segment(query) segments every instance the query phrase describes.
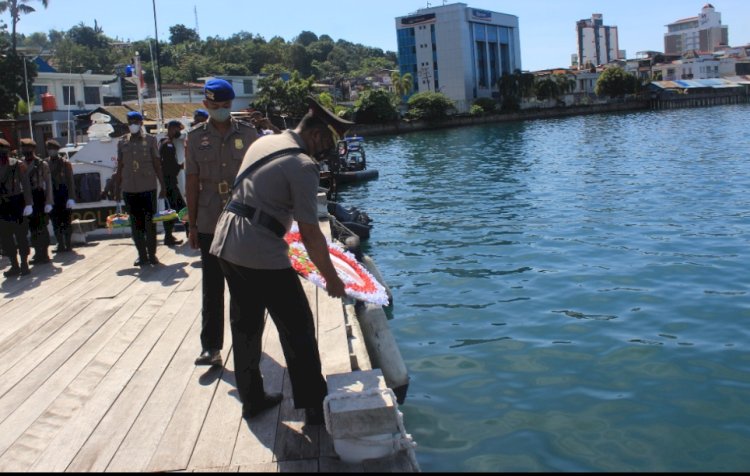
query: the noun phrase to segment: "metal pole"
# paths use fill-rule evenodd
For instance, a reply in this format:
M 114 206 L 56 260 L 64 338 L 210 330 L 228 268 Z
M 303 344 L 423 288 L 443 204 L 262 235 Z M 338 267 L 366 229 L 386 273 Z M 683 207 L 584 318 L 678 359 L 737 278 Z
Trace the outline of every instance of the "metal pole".
M 26 59 L 25 55 L 21 55 L 24 66 L 24 77 L 26 92 L 27 113 L 28 117 L 30 138 L 33 140 L 34 136 L 32 120 L 32 111 L 33 107 L 30 101 L 30 97 L 28 81 L 28 75 L 27 70 Z
M 155 86 L 158 92 L 160 121 L 163 123 L 163 100 L 161 88 L 161 84 L 160 61 L 159 62 L 160 52 L 159 40 L 157 22 L 156 0 L 152 0 L 155 32 L 156 52 L 156 75 L 157 77 Z M 163 127 L 163 124 L 160 124 L 160 127 Z

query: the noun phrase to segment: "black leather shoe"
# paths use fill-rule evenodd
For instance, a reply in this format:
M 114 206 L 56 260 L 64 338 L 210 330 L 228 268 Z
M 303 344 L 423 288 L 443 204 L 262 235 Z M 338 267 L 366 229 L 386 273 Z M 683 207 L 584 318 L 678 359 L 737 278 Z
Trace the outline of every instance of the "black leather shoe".
M 140 257 L 132 264 L 136 267 L 143 267 L 147 265 L 148 264 L 148 260 L 144 258 Z
M 195 361 L 195 365 L 202 366 L 219 366 L 223 365 L 221 354 L 220 350 L 203 350 L 199 356 Z
M 246 404 L 243 404 L 242 417 L 248 419 L 256 416 L 263 412 L 276 406 L 283 400 L 283 395 L 280 393 L 274 393 L 270 394 L 265 394 L 263 400 L 256 402 L 250 402 Z
M 30 261 L 31 264 L 36 265 L 43 264 L 47 264 L 51 262 L 51 259 L 47 256 L 34 256 Z
M 162 265 L 161 264 L 161 263 L 156 256 L 152 256 L 154 257 L 149 258 L 149 263 L 154 266 Z
M 309 425 L 320 425 L 324 424 L 324 417 L 322 408 L 305 408 L 305 423 Z
M 16 267 L 12 267 L 2 274 L 6 277 L 12 277 L 17 276 L 21 274 L 21 270 L 20 267 L 14 266 Z
M 170 247 L 179 245 L 183 243 L 183 240 L 174 238 L 168 239 L 164 238 L 164 245 Z

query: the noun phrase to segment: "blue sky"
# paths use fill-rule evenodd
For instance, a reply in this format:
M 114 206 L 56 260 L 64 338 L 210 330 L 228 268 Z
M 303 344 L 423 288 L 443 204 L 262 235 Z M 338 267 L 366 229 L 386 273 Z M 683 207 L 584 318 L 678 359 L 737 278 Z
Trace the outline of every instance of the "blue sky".
M 276 1 L 238 0 L 156 0 L 159 36 L 162 41 L 168 41 L 170 25 L 182 24 L 195 29 L 195 11 L 197 7 L 199 30 L 202 38 L 209 36 L 226 37 L 243 30 L 269 39 L 277 35 L 289 41 L 303 30 L 396 52 L 395 18 L 428 6 L 426 0 L 381 0 L 377 1 L 291 0 Z M 515 15 L 520 22 L 523 69 L 534 70 L 568 66 L 576 47 L 575 22 L 602 12 L 605 25 L 618 26 L 620 46 L 632 58 L 637 51 L 652 50 L 663 51 L 663 36 L 666 31 L 665 25 L 680 19 L 698 15 L 707 0 L 466 0 L 469 6 Z M 18 26 L 20 33 L 54 30 L 66 30 L 81 22 L 93 27 L 95 19 L 108 36 L 126 40 L 154 38 L 153 0 L 49 0 L 49 8 L 44 10 L 40 2 L 30 2 L 39 12 L 24 16 Z M 729 41 L 733 46 L 750 44 L 750 0 L 717 0 L 711 2 L 722 15 L 722 22 L 729 27 Z M 432 6 L 441 5 L 443 0 L 431 0 Z M 2 19 L 7 23 L 6 13 Z

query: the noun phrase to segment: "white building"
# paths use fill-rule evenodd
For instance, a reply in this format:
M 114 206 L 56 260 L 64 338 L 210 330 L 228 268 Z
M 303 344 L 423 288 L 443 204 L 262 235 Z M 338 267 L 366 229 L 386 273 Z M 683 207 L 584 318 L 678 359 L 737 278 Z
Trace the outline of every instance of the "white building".
M 49 104 L 45 110 L 43 102 L 43 95 L 51 94 L 55 101 L 57 110 L 90 111 L 102 106 L 117 104 L 121 101 L 122 93 L 120 78 L 115 75 L 93 74 L 76 74 L 52 72 L 39 72 L 33 83 L 33 91 L 34 99 L 33 112 L 51 111 Z
M 717 12 L 712 4 L 705 4 L 699 16 L 683 19 L 667 25 L 668 31 L 665 35 L 664 42 L 666 55 L 680 56 L 690 51 L 697 51 L 711 53 L 728 43 L 728 26 L 722 26 L 721 13 Z
M 587 69 L 601 65 L 607 64 L 618 59 L 624 58 L 624 53 L 619 49 L 618 30 L 617 26 L 605 26 L 603 23 L 603 14 L 593 14 L 591 19 L 585 19 L 581 20 L 576 23 L 578 43 L 578 64 L 580 69 Z
M 395 18 L 398 41 L 399 67 L 401 74 L 410 73 L 414 78 L 413 92 L 441 92 L 454 101 L 458 112 L 467 112 L 476 98 L 499 96 L 497 84 L 501 76 L 521 69 L 520 37 L 518 17 L 512 15 L 471 8 L 462 2 L 438 7 L 421 9 L 411 15 Z

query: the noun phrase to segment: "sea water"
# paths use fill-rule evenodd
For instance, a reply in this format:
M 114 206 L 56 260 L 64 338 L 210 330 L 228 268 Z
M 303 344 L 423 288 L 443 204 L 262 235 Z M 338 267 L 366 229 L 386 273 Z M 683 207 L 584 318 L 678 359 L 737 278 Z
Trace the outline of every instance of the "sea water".
M 418 443 L 417 457 L 423 471 L 747 471 L 750 467 L 750 121 L 750 105 L 587 116 L 479 126 L 365 139 L 368 166 L 380 170 L 379 180 L 344 188 L 339 198 L 342 205 L 359 207 L 374 219 L 372 235 L 366 247 L 395 295 L 389 321 L 412 379 L 403 410 L 406 428 Z

